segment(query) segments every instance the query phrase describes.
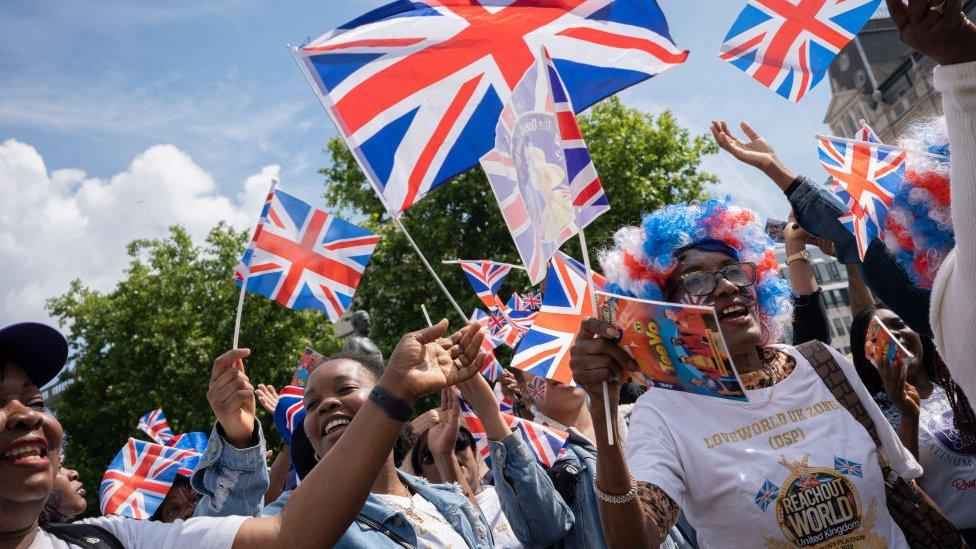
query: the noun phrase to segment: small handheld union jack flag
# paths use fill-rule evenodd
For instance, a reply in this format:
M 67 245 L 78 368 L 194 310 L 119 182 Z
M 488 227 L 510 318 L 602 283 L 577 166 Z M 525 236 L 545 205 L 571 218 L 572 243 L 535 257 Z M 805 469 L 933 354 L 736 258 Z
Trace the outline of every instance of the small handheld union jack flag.
M 572 374 L 569 367 L 570 356 L 569 351 L 575 340 L 582 319 L 594 315 L 591 299 L 583 265 L 558 251 L 552 259 L 548 273 L 542 307 L 539 311 L 532 327 L 526 334 L 512 360 L 512 367 L 564 383 L 572 383 Z M 603 289 L 604 279 L 600 274 L 592 273 L 595 289 Z
M 476 261 L 462 260 L 457 262 L 461 267 L 463 272 L 481 301 L 489 308 L 500 307 L 501 303 L 497 296 L 502 283 L 514 266 L 504 263 L 498 263 L 486 260 Z
M 279 399 L 273 417 L 276 426 L 286 444 L 291 444 L 291 437 L 296 425 L 303 421 L 305 416 L 305 411 L 303 406 L 304 388 L 297 386 L 285 386 L 279 393 Z
M 835 456 L 834 459 L 834 469 L 843 474 L 850 476 L 863 477 L 863 472 L 862 467 L 859 463 Z
M 848 206 L 849 213 L 838 219 L 854 234 L 860 258 L 863 260 L 870 242 L 879 235 L 885 226 L 888 210 L 892 204 L 894 195 L 903 179 L 907 154 L 904 150 L 877 143 L 857 141 L 834 137 L 818 136 L 820 162 L 833 179 L 832 191 Z
M 103 477 L 100 487 L 100 509 L 103 515 L 119 515 L 137 519 L 147 519 L 154 513 L 163 500 L 180 471 L 192 471 L 196 466 L 201 454 L 195 451 L 168 447 L 162 445 L 130 438 L 113 460 Z
M 165 445 L 175 436 L 169 425 L 162 408 L 157 408 L 146 413 L 139 419 L 138 428 L 151 437 L 155 442 Z
M 755 496 L 754 501 L 757 506 L 764 512 L 765 512 L 770 504 L 778 497 L 779 487 L 771 482 L 766 478 L 764 483 Z
M 567 432 L 556 429 L 502 412 L 502 418 L 512 431 L 517 433 L 540 464 L 548 468 L 564 453 L 569 436 Z M 486 432 L 480 419 L 472 408 L 456 390 L 454 395 L 458 398 L 464 424 L 475 440 L 477 450 L 490 466 L 490 458 Z
M 822 80 L 836 54 L 856 36 L 879 6 L 881 0 L 749 0 L 724 39 L 719 56 L 779 95 L 797 103 Z
M 507 308 L 513 311 L 537 311 L 541 308 L 542 296 L 540 292 L 531 289 L 529 292 L 523 293 L 514 292 L 506 304 Z
M 349 305 L 379 238 L 376 234 L 338 218 L 328 212 L 312 207 L 299 199 L 278 189 L 271 189 L 252 241 L 246 251 L 234 276 L 239 286 L 245 279 L 247 291 L 265 296 L 290 309 L 317 309 L 326 313 L 334 323 L 338 320 Z
M 855 133 L 853 139 L 856 141 L 861 141 L 880 144 L 883 142 L 873 129 L 865 120 L 861 119 L 859 122 L 859 128 Z

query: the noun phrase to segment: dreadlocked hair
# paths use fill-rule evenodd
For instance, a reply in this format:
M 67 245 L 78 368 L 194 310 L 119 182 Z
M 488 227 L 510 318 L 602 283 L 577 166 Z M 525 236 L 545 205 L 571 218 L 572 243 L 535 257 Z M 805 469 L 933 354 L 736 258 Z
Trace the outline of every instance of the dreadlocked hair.
M 747 208 L 733 204 L 729 197 L 666 206 L 644 216 L 640 225 L 620 228 L 614 235 L 614 247 L 600 252 L 599 258 L 606 280 L 607 291 L 649 300 L 665 300 L 668 283 L 677 266 L 675 255 L 680 249 L 705 240 L 716 240 L 732 248 L 738 255 L 738 261 L 754 262 L 757 267 L 756 289 L 759 313 L 765 339 L 762 344 L 774 343 L 779 340 L 785 324 L 793 314 L 789 284 L 779 276 L 779 265 L 774 252 L 774 243 L 765 232 L 755 213 Z

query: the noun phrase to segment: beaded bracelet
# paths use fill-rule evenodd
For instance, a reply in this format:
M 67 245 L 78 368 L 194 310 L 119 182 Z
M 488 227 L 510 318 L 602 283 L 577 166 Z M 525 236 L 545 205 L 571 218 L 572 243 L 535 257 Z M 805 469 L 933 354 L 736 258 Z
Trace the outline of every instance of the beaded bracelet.
M 593 479 L 593 487 L 598 499 L 604 502 L 612 504 L 625 504 L 635 500 L 638 496 L 638 489 L 635 480 L 631 474 L 631 482 L 632 486 L 626 494 L 622 495 L 613 495 L 603 492 L 598 488 L 595 475 Z

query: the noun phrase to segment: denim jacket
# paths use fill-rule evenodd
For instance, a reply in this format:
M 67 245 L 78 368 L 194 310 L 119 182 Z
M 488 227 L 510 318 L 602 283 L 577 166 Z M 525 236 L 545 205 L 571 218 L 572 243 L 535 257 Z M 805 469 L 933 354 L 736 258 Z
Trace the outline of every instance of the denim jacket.
M 581 473 L 577 478 L 574 501 L 569 502 L 576 519 L 576 524 L 566 537 L 553 547 L 579 549 L 602 549 L 607 547 L 599 514 L 598 502 L 593 483 L 596 473 L 597 450 L 595 445 L 575 429 L 570 428 L 567 451 L 555 464 L 569 464 Z M 676 528 L 674 527 L 660 547 L 672 549 L 693 547 Z
M 932 331 L 928 316 L 931 291 L 917 287 L 891 256 L 883 242 L 878 239 L 872 240 L 866 252 L 864 260 L 860 260 L 855 239 L 852 233 L 837 219 L 848 212 L 847 208 L 828 190 L 799 176 L 787 190 L 789 199 L 798 223 L 811 234 L 828 239 L 834 243 L 839 261 L 845 264 L 858 264 L 863 280 L 876 296 L 918 333 L 932 337 Z
M 218 516 L 239 515 L 254 516 L 278 514 L 293 493 L 287 490 L 271 505 L 263 508 L 262 500 L 269 483 L 268 471 L 264 461 L 264 443 L 263 434 L 258 426 L 259 445 L 239 450 L 224 441 L 215 427 L 208 447 L 191 479 L 191 483 L 203 496 L 193 516 Z M 472 505 L 456 484 L 432 484 L 421 478 L 398 471 L 400 478 L 413 492 L 421 495 L 437 508 L 465 541 L 468 547 L 488 549 L 493 546 L 489 525 L 481 512 Z M 334 547 L 339 548 L 387 547 L 396 548 L 403 547 L 386 533 L 376 528 L 377 524 L 398 536 L 412 546 L 417 547 L 416 534 L 406 515 L 391 508 L 378 497 L 370 493 L 360 513 L 361 518 L 353 522 Z M 248 472 L 242 471 L 240 466 L 250 462 L 252 469 Z
M 503 512 L 519 541 L 527 547 L 542 547 L 556 544 L 570 532 L 575 522 L 574 514 L 556 490 L 547 472 L 534 457 L 518 433 L 513 433 L 500 441 L 488 441 L 495 487 Z

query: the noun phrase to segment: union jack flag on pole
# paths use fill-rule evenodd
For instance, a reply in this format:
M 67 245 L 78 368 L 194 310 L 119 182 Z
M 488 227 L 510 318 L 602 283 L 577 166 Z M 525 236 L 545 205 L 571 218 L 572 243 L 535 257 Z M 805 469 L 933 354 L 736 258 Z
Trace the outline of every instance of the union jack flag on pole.
M 541 292 L 532 290 L 523 294 L 516 292 L 513 293 L 506 305 L 510 309 L 516 311 L 538 311 L 541 307 L 542 299 Z
M 819 155 L 822 166 L 833 178 L 832 190 L 848 207 L 849 213 L 838 219 L 854 234 L 860 258 L 863 260 L 870 243 L 874 238 L 878 237 L 886 222 L 888 211 L 892 204 L 894 195 L 903 179 L 907 154 L 904 150 L 876 143 L 857 141 L 834 137 L 818 136 Z
M 594 316 L 593 306 L 587 283 L 585 268 L 580 263 L 557 251 L 550 264 L 542 306 L 531 329 L 525 335 L 512 360 L 512 367 L 564 383 L 573 383 L 572 374 L 569 366 L 570 356 L 569 351 L 574 342 L 583 318 Z M 600 274 L 592 273 L 594 288 L 603 289 L 604 279 Z
M 484 260 L 479 261 L 461 260 L 457 262 L 461 267 L 463 272 L 481 301 L 489 308 L 500 307 L 501 303 L 497 296 L 502 283 L 513 267 L 512 265 Z
M 157 443 L 166 445 L 176 436 L 170 427 L 163 411 L 160 407 L 146 413 L 139 419 L 138 428 L 144 432 Z
M 270 193 L 251 243 L 245 253 L 235 274 L 238 285 L 246 280 L 246 290 L 269 298 L 290 309 L 317 309 L 326 313 L 332 322 L 337 322 L 350 303 L 371 255 L 379 240 L 379 236 L 320 209 L 314 208 L 301 200 L 279 189 L 273 189 Z
M 103 515 L 119 515 L 137 519 L 147 519 L 154 513 L 171 487 L 181 469 L 193 471 L 201 455 L 193 450 L 179 449 L 130 438 L 113 460 L 103 477 L 100 487 L 100 510 Z
M 688 54 L 674 45 L 663 14 L 654 0 L 399 0 L 376 9 L 294 50 L 308 80 L 367 176 L 394 214 L 405 210 L 437 186 L 473 166 L 493 147 L 492 130 L 513 89 L 532 65 L 540 45 L 547 45 L 572 95 L 572 103 L 579 110 L 686 60 Z
M 544 278 L 548 261 L 564 242 L 609 208 L 605 194 L 582 138 L 569 98 L 548 54 L 544 50 L 536 64 L 531 67 L 513 92 L 496 127 L 495 148 L 481 158 L 481 164 L 488 178 L 504 219 L 512 235 L 531 282 L 536 285 Z
M 836 54 L 855 37 L 879 6 L 881 0 L 749 0 L 724 39 L 719 56 L 779 95 L 797 103 L 822 80 Z
M 873 129 L 865 120 L 861 119 L 859 122 L 859 127 L 853 138 L 856 141 L 861 141 L 880 144 L 883 142 Z

